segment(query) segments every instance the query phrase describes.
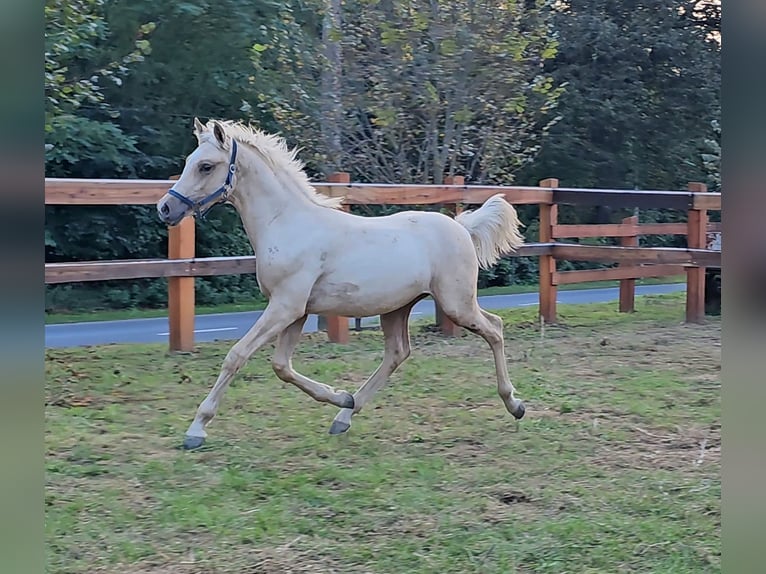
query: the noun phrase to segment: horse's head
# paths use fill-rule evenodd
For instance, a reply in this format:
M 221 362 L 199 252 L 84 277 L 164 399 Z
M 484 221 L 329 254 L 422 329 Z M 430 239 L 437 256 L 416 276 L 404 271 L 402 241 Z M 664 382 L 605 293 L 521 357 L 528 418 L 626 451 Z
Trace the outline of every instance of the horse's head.
M 215 205 L 226 201 L 233 189 L 237 155 L 237 142 L 228 135 L 220 122 L 213 120 L 206 127 L 195 117 L 194 122 L 194 131 L 198 141 L 198 146 L 187 158 L 181 175 L 173 187 L 157 203 L 158 216 L 165 224 L 177 225 L 183 218 L 191 213 L 202 216 Z

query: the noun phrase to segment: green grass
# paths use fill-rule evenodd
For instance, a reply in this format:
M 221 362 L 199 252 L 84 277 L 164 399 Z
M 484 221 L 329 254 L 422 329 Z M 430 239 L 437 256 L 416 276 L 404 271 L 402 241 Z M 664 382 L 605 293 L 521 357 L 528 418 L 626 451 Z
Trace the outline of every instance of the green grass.
M 412 326 L 413 355 L 355 421 L 348 435 L 333 438 L 325 434 L 336 409 L 317 403 L 271 374 L 268 348 L 256 354 L 229 388 L 204 449 L 187 453 L 177 448 L 199 402 L 211 386 L 230 344 L 201 344 L 193 355 L 168 355 L 165 345 L 109 346 L 46 352 L 46 543 L 49 572 L 194 573 L 535 573 L 720 573 L 720 321 L 716 318 L 703 325 L 683 325 L 683 296 L 638 297 L 636 314 L 617 314 L 613 305 L 560 306 L 561 325 L 540 330 L 534 308 L 504 312 L 509 369 L 520 396 L 527 401 L 527 416 L 518 425 L 505 411 L 496 393 L 491 354 L 485 343 L 470 334 L 446 340 L 420 325 Z M 330 345 L 320 333 L 305 336 L 294 360 L 304 374 L 352 391 L 375 368 L 383 355 L 380 332 L 353 333 L 349 345 Z
M 88 312 L 68 312 L 64 311 L 46 312 L 45 317 L 46 324 L 57 324 L 94 321 L 105 321 L 131 319 L 163 317 L 167 316 L 167 309 L 137 309 L 108 310 L 100 309 Z M 259 299 L 255 299 L 251 301 L 218 305 L 196 306 L 196 313 L 200 315 L 209 314 L 263 310 L 267 303 Z M 479 290 L 479 296 L 537 292 L 539 286 L 535 285 L 517 285 L 498 287 L 492 287 Z M 560 286 L 558 290 L 577 290 L 597 288 L 617 287 L 619 281 L 602 281 L 565 285 Z M 665 284 L 684 282 L 685 276 L 676 277 L 648 278 L 635 281 L 637 285 Z

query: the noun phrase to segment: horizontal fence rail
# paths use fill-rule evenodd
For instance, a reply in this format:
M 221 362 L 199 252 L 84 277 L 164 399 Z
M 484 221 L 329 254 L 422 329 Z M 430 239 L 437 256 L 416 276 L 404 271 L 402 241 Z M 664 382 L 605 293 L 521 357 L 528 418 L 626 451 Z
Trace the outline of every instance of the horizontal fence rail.
M 192 277 L 256 273 L 256 257 L 252 256 L 236 256 L 178 259 L 149 259 L 120 261 L 118 260 L 69 263 L 48 263 L 45 267 L 45 280 L 47 284 L 57 284 L 61 283 L 171 277 Z M 551 252 L 555 244 L 541 244 L 532 243 L 523 245 L 512 256 L 537 256 Z
M 508 201 L 515 204 L 565 204 L 583 206 L 635 207 L 641 208 L 696 209 L 721 210 L 720 194 L 676 191 L 650 191 L 553 188 L 510 186 L 422 185 L 338 183 L 312 182 L 313 186 L 320 192 L 331 197 L 344 197 L 346 205 L 421 205 L 446 203 L 481 204 L 494 194 L 503 193 Z M 46 178 L 45 187 L 46 205 L 144 205 L 156 203 L 173 184 L 173 180 L 103 180 Z
M 626 224 L 569 224 L 553 225 L 553 236 L 560 239 L 567 238 L 623 237 L 655 235 L 687 235 L 687 223 L 680 223 L 649 223 L 633 226 Z M 719 222 L 708 223 L 708 232 L 720 232 L 722 227 Z
M 653 264 L 628 267 L 618 267 L 588 270 L 581 270 L 554 272 L 551 282 L 555 285 L 576 284 L 576 283 L 602 281 L 620 280 L 656 277 L 665 277 L 683 274 L 687 267 L 682 265 Z
M 45 268 L 45 283 L 52 284 L 147 278 L 194 277 L 256 273 L 256 257 L 250 256 L 209 257 L 205 258 L 117 260 L 68 263 L 46 263 Z M 515 252 L 507 255 L 515 257 L 527 257 L 545 255 L 552 255 L 558 259 L 605 262 L 658 263 L 671 263 L 682 272 L 684 266 L 720 267 L 721 252 L 675 248 L 626 248 L 607 246 L 592 246 L 557 243 L 532 243 L 523 245 Z M 656 275 L 646 274 L 642 276 L 663 276 L 667 273 Z M 615 280 L 627 274 L 623 271 Z M 614 271 L 609 269 L 595 271 Z
M 562 260 L 573 260 L 612 263 L 641 263 L 672 264 L 688 266 L 721 267 L 721 252 L 699 249 L 644 247 L 604 246 L 565 244 L 556 243 L 551 251 L 554 258 Z
M 333 197 L 343 197 L 344 210 L 354 205 L 431 205 L 444 208 L 455 216 L 466 206 L 477 206 L 499 192 L 514 205 L 538 205 L 540 209 L 539 242 L 526 244 L 510 256 L 540 258 L 539 314 L 548 323 L 556 322 L 556 293 L 558 285 L 607 280 L 620 280 L 620 311 L 632 311 L 636 279 L 687 274 L 686 321 L 699 322 L 704 316 L 704 269 L 721 267 L 721 251 L 706 248 L 707 233 L 720 233 L 721 224 L 707 222 L 707 210 L 721 210 L 721 193 L 709 193 L 703 184 L 691 183 L 688 191 L 645 191 L 560 188 L 556 179 L 543 180 L 538 187 L 502 186 L 468 186 L 460 176 L 445 178 L 444 185 L 351 184 L 347 173 L 329 176 L 329 183 L 313 183 L 317 191 Z M 179 226 L 169 228 L 168 259 L 45 263 L 45 284 L 152 278 L 168 278 L 169 341 L 171 350 L 190 351 L 194 345 L 194 277 L 256 273 L 256 258 L 251 255 L 227 257 L 194 258 L 194 219 L 186 218 Z M 45 178 L 46 205 L 153 205 L 167 192 L 175 180 L 102 180 Z M 616 224 L 558 224 L 558 205 L 663 208 L 686 212 L 688 221 L 677 223 L 639 223 L 636 215 Z M 658 235 L 686 235 L 688 248 L 639 247 L 639 236 Z M 330 339 L 340 343 L 348 340 L 348 317 L 323 317 Z M 556 262 L 564 260 L 615 263 L 617 267 L 589 270 L 557 271 Z M 558 240 L 599 237 L 619 238 L 620 245 L 586 245 Z M 446 318 L 437 305 L 437 321 L 445 334 L 456 334 L 460 330 Z
M 583 189 L 555 187 L 553 191 L 553 198 L 552 203 L 563 205 L 592 206 L 600 206 L 653 209 L 672 209 L 684 211 L 691 209 L 702 209 L 717 210 L 721 209 L 720 194 L 689 191 L 649 191 Z
M 345 205 L 421 205 L 447 203 L 460 203 L 470 205 L 478 205 L 497 193 L 503 193 L 508 201 L 515 204 L 528 204 L 551 203 L 553 194 L 550 190 L 531 187 L 429 185 L 347 184 L 312 182 L 317 191 L 331 197 L 344 197 Z M 46 182 L 46 204 L 53 205 L 142 205 L 155 204 L 173 184 L 174 180 L 96 180 L 48 178 Z
M 178 259 L 152 259 L 117 261 L 99 261 L 72 263 L 51 263 L 45 265 L 45 281 L 49 284 L 96 281 L 172 277 L 194 277 L 256 273 L 255 256 L 232 256 L 226 257 L 192 258 Z
M 155 204 L 173 185 L 173 180 L 102 180 L 46 178 L 45 183 L 45 204 L 50 205 L 144 205 Z

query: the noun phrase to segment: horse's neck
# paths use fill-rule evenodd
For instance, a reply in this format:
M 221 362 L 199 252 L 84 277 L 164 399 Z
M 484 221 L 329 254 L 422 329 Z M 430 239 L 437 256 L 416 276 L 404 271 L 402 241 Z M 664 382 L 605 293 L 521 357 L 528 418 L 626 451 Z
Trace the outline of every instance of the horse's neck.
M 242 181 L 240 193 L 232 200 L 239 214 L 248 237 L 257 255 L 259 251 L 266 249 L 285 235 L 285 230 L 291 228 L 297 230 L 292 234 L 293 240 L 300 237 L 299 229 L 308 222 L 315 220 L 316 215 L 314 211 L 324 209 L 300 194 L 300 190 L 288 187 L 290 182 L 284 183 L 274 175 L 270 174 L 259 182 Z M 256 177 L 255 170 L 249 170 L 248 179 Z

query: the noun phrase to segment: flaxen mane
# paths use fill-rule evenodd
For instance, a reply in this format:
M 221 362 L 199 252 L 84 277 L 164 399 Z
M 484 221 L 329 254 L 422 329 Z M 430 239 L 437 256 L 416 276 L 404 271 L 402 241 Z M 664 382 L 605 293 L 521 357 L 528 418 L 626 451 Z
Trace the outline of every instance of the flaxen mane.
M 289 149 L 285 139 L 275 134 L 268 134 L 254 127 L 230 120 L 219 120 L 220 124 L 224 127 L 225 133 L 240 143 L 249 145 L 268 163 L 270 167 L 287 175 L 296 184 L 296 188 L 303 192 L 313 203 L 322 206 L 336 209 L 340 208 L 344 197 L 330 197 L 317 192 L 311 183 L 304 169 L 304 164 L 297 157 L 298 148 Z M 212 123 L 209 122 L 207 127 L 212 130 Z

